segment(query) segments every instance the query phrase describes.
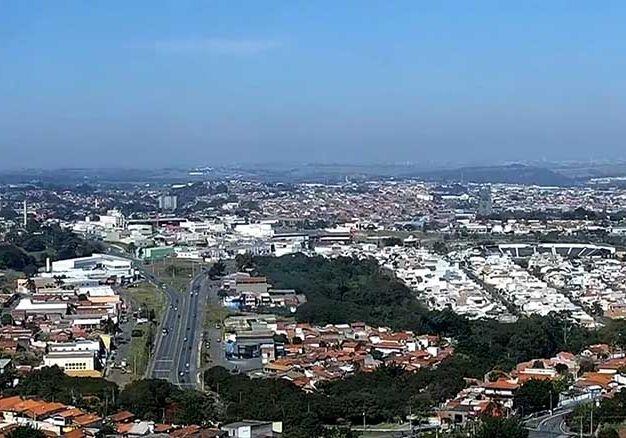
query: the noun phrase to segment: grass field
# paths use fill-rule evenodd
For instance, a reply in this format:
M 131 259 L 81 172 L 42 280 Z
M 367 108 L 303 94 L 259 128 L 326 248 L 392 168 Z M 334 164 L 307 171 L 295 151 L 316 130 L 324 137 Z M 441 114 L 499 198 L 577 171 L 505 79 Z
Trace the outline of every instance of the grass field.
M 134 311 L 138 311 L 141 309 L 154 310 L 156 315 L 156 320 L 159 322 L 165 309 L 165 298 L 164 294 L 160 289 L 153 285 L 148 283 L 142 283 L 136 287 L 127 289 L 128 295 L 131 301 L 132 307 Z
M 222 324 L 224 320 L 231 314 L 229 310 L 222 306 L 218 305 L 208 304 L 206 307 L 206 311 L 204 325 L 206 328 L 213 326 L 217 323 Z
M 135 337 L 131 338 L 128 355 L 128 361 L 133 380 L 143 378 L 150 356 L 150 348 L 156 332 L 156 323 L 144 323 L 135 328 L 143 330 L 143 335 L 139 337 Z M 153 285 L 148 283 L 143 283 L 137 287 L 128 289 L 128 295 L 131 301 L 133 311 L 146 310 L 149 315 L 150 310 L 154 310 L 156 321 L 160 321 L 165 310 L 165 297 L 162 291 Z
M 177 259 L 173 258 L 158 262 L 156 262 L 146 266 L 147 270 L 152 272 L 160 281 L 177 290 L 185 293 L 189 287 L 189 283 L 193 276 L 198 273 L 203 266 L 201 262 Z
M 130 371 L 132 374 L 132 380 L 142 379 L 149 361 L 150 353 L 150 347 L 153 341 L 156 331 L 155 324 L 147 323 L 140 326 L 136 327 L 144 331 L 142 337 L 135 337 L 131 339 L 128 355 L 128 364 Z

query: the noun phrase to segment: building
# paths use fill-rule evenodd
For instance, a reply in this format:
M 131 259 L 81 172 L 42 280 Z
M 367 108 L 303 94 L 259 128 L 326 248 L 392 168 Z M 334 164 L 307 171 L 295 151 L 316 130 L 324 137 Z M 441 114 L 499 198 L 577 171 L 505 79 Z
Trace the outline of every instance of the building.
M 142 248 L 142 256 L 144 260 L 155 261 L 162 260 L 175 254 L 175 248 L 172 246 L 158 246 L 154 247 Z
M 96 371 L 96 355 L 90 351 L 56 351 L 48 353 L 44 357 L 44 366 L 50 367 L 57 366 L 62 369 L 66 374 L 75 376 L 84 375 L 84 372 L 91 372 Z
M 166 211 L 173 211 L 177 209 L 177 196 L 163 194 L 158 197 L 158 206 L 159 210 Z
M 222 430 L 226 432 L 228 437 L 237 438 L 254 438 L 277 437 L 282 434 L 282 422 L 261 421 L 253 420 L 245 420 L 239 422 L 227 424 L 221 427 Z
M 66 303 L 33 302 L 30 298 L 23 298 L 11 313 L 15 321 L 23 321 L 30 317 L 39 317 L 43 316 L 48 319 L 57 321 L 63 318 L 68 312 L 68 304 Z

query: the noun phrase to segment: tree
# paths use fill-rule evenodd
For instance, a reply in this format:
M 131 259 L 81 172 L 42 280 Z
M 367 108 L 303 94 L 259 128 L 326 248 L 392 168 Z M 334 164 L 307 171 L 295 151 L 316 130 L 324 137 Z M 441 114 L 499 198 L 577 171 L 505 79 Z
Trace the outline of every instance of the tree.
M 387 247 L 390 246 L 403 246 L 403 240 L 397 237 L 387 237 L 382 240 L 383 246 Z
M 207 394 L 193 390 L 185 390 L 174 396 L 174 402 L 176 409 L 175 422 L 179 424 L 205 424 L 209 421 L 215 419 L 216 412 L 213 398 Z
M 18 271 L 22 271 L 26 266 L 33 263 L 34 259 L 15 245 L 7 244 L 0 244 L 0 269 L 10 269 Z
M 611 427 L 603 427 L 603 428 L 599 430 L 597 434 L 597 438 L 619 438 L 620 436 L 616 429 L 615 429 Z
M 581 375 L 587 372 L 594 372 L 596 368 L 595 364 L 592 360 L 587 358 L 582 358 L 579 364 L 579 375 Z
M 42 431 L 33 427 L 29 425 L 20 426 L 10 432 L 5 436 L 8 438 L 45 438 L 46 436 Z
M 167 381 L 156 379 L 147 379 L 132 382 L 124 387 L 119 396 L 119 402 L 122 407 L 132 412 L 140 418 L 147 420 L 158 421 L 163 421 L 163 410 L 172 402 L 172 398 L 179 390 Z
M 438 254 L 444 255 L 448 253 L 450 251 L 447 244 L 445 242 L 441 241 L 435 241 L 432 247 L 433 251 L 437 253 Z
M 222 260 L 219 260 L 213 264 L 209 270 L 208 273 L 211 278 L 215 278 L 223 276 L 225 272 L 226 267 Z
M 13 318 L 10 313 L 3 313 L 1 317 L 0 318 L 0 323 L 2 326 L 13 325 L 14 321 Z
M 514 398 L 514 406 L 525 415 L 540 411 L 544 411 L 556 407 L 558 403 L 559 395 L 551 381 L 535 380 L 534 379 L 527 382 L 516 391 Z
M 236 255 L 235 260 L 238 271 L 244 271 L 248 269 L 253 269 L 254 267 L 254 258 L 251 254 L 247 253 L 243 254 L 240 254 Z
M 505 418 L 499 417 L 485 416 L 481 418 L 481 422 L 475 435 L 475 438 L 528 438 L 528 431 L 523 426 L 520 421 L 515 418 Z
M 563 375 L 567 374 L 569 371 L 569 370 L 568 366 L 562 363 L 558 363 L 557 365 L 556 363 L 555 370 L 556 370 L 558 374 Z
M 106 423 L 100 429 L 97 433 L 96 432 L 95 438 L 106 438 L 110 436 L 114 436 L 118 433 L 116 429 L 112 424 Z

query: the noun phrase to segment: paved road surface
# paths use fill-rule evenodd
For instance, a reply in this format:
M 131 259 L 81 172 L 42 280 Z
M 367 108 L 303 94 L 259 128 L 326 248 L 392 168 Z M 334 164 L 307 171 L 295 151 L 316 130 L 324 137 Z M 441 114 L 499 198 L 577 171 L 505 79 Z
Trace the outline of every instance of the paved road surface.
M 554 414 L 541 420 L 535 430 L 529 430 L 528 438 L 565 438 L 574 435 L 564 430 L 564 417 L 572 411 L 570 410 L 566 410 Z
M 201 273 L 190 281 L 188 291 L 176 291 L 166 286 L 163 290 L 166 296 L 167 306 L 159 331 L 150 365 L 147 371 L 148 376 L 167 380 L 173 383 L 183 386 L 195 387 L 197 382 L 198 352 L 202 321 L 206 300 L 206 273 Z M 162 334 L 165 329 L 167 334 Z

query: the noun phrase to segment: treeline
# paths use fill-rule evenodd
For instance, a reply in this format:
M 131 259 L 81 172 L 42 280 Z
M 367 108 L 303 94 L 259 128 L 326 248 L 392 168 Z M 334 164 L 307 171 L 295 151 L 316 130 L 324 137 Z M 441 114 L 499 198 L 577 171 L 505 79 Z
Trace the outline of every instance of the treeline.
M 206 387 L 217 393 L 224 409 L 220 417 L 226 421 L 235 421 L 245 418 L 284 421 L 287 437 L 319 437 L 330 436 L 337 431 L 322 425 L 329 425 L 338 428 L 351 424 L 362 424 L 364 415 L 368 425 L 383 422 L 405 421 L 409 413 L 426 414 L 433 405 L 454 396 L 466 384 L 458 367 L 446 362 L 436 369 L 427 370 L 417 373 L 407 373 L 395 366 L 383 366 L 370 373 L 359 373 L 343 380 L 321 383 L 316 393 L 306 393 L 291 383 L 281 379 L 262 379 L 252 380 L 244 375 L 233 375 L 221 367 L 210 368 L 205 374 Z
M 61 228 L 58 224 L 43 225 L 37 222 L 30 222 L 25 230 L 13 230 L 7 233 L 4 243 L 0 244 L 0 269 L 10 269 L 24 272 L 29 275 L 35 273 L 38 267 L 44 266 L 46 258 L 57 260 L 91 255 L 95 252 L 100 252 L 104 249 L 101 243 L 86 240 L 75 234 L 70 230 Z
M 9 384 L 14 376 L 11 374 L 3 375 L 0 381 L 3 387 L 3 396 L 17 395 L 30 397 L 72 405 L 103 416 L 109 415 L 123 409 L 133 412 L 138 418 L 160 422 L 166 421 L 178 424 L 206 424 L 216 420 L 218 416 L 214 397 L 194 390 L 183 390 L 166 381 L 153 379 L 133 381 L 120 390 L 116 384 L 101 378 L 83 377 L 68 377 L 58 366 L 42 368 L 20 378 L 19 384 L 13 389 Z

